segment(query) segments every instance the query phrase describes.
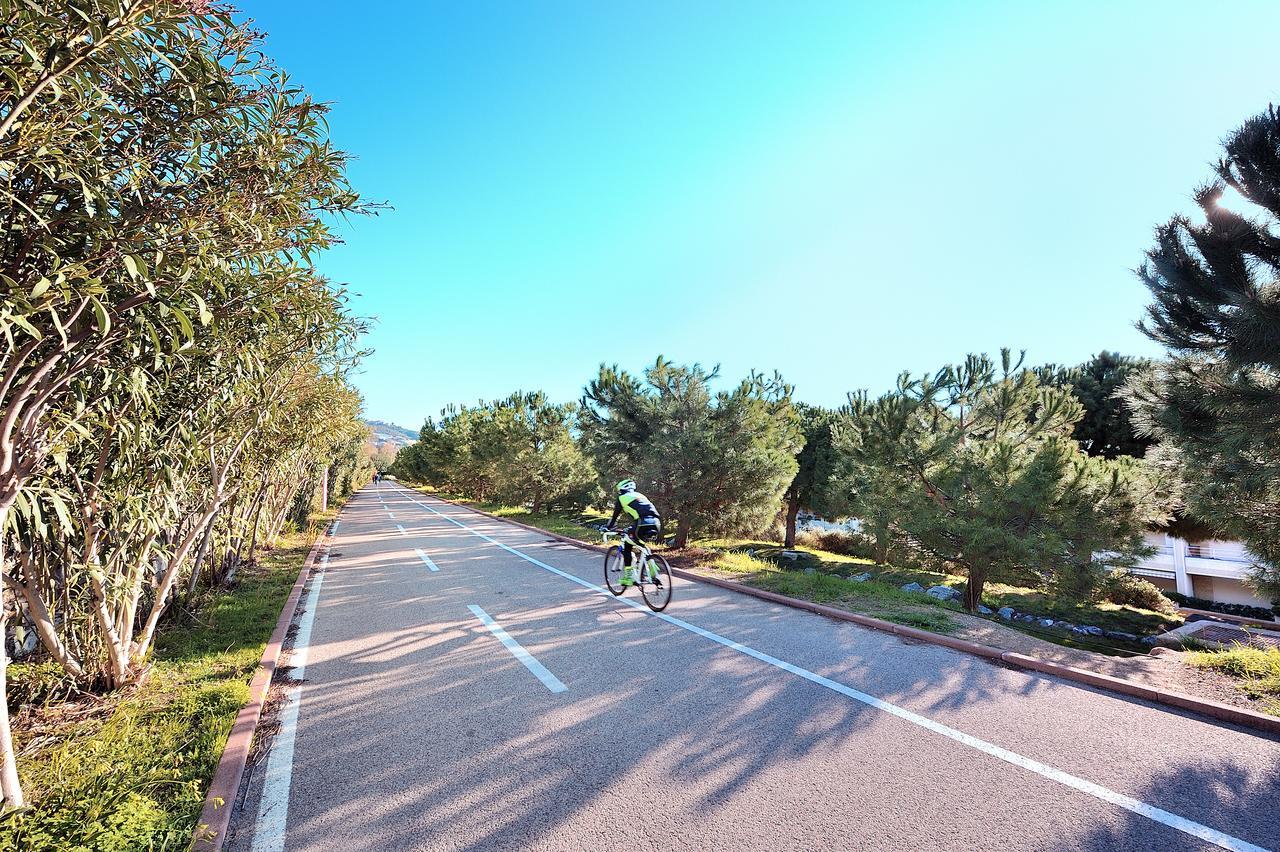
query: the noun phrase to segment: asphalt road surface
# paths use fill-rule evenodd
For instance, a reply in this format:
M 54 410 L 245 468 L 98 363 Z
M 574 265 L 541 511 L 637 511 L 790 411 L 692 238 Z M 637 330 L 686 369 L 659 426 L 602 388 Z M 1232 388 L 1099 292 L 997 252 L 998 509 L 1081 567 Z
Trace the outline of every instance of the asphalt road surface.
M 634 589 L 618 600 L 602 592 L 601 556 L 389 483 L 363 490 L 348 504 L 330 541 L 329 558 L 304 595 L 293 664 L 303 664 L 301 685 L 289 690 L 269 756 L 253 768 L 226 847 L 237 852 L 324 850 L 673 850 L 961 849 L 1102 850 L 1280 849 L 1280 741 L 1236 728 L 772 604 L 678 579 L 673 603 L 661 617 L 644 610 Z

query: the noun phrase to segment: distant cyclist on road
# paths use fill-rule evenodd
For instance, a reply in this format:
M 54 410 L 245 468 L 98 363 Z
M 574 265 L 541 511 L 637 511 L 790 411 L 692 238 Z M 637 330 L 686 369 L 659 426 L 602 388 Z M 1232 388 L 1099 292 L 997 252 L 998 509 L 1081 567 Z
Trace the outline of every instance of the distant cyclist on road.
M 661 534 L 661 518 L 659 512 L 650 500 L 637 490 L 636 482 L 631 479 L 625 479 L 616 484 L 617 495 L 612 517 L 606 529 L 613 531 L 619 518 L 624 512 L 633 520 L 627 532 L 631 538 L 637 541 L 657 541 Z M 627 542 L 624 546 L 624 568 L 622 582 L 624 586 L 633 584 L 632 567 L 632 546 Z

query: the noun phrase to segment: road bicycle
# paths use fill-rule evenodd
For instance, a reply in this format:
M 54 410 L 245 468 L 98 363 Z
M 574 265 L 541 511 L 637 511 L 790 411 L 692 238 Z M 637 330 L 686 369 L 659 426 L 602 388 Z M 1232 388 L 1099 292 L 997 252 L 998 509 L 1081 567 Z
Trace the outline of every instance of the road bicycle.
M 605 545 L 609 544 L 611 538 L 616 536 L 619 540 L 608 548 L 605 556 L 604 567 L 605 584 L 614 596 L 621 596 L 628 588 L 622 584 L 624 565 L 623 545 L 630 543 L 633 548 L 632 575 L 634 579 L 633 585 L 639 588 L 646 605 L 657 613 L 667 608 L 672 596 L 672 577 L 670 567 L 666 560 L 644 544 L 635 540 L 625 531 L 607 531 L 603 532 Z

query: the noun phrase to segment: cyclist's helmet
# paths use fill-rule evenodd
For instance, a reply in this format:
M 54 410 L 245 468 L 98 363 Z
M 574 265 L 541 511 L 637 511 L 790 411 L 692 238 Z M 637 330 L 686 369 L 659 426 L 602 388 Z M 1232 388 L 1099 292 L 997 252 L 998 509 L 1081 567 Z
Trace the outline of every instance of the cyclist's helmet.
M 622 494 L 627 492 L 637 490 L 637 483 L 632 479 L 624 479 L 617 484 L 616 488 L 618 493 Z

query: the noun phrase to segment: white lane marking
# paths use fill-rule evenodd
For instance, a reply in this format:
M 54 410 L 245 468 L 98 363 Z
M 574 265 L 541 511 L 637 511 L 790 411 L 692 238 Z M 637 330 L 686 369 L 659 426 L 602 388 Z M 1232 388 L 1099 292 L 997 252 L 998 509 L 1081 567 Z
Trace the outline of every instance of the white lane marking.
M 403 536 L 407 535 L 407 532 L 403 526 L 399 524 L 396 525 L 399 534 Z
M 430 558 L 427 554 L 420 549 L 415 548 L 415 552 L 431 571 L 435 572 L 439 570 L 435 563 Z
M 898 706 L 739 643 L 665 613 L 654 613 L 639 603 L 625 598 L 616 598 L 604 588 L 540 561 L 484 534 L 418 500 L 409 498 L 413 502 L 478 537 L 537 566 L 627 606 L 708 639 L 721 645 L 797 676 L 1016 766 L 1225 849 L 1241 852 L 1269 852 L 1263 848 L 1194 821 L 1114 791 L 1100 785 L 990 743 Z
M 289 690 L 286 703 L 280 714 L 280 727 L 274 738 L 267 763 L 252 845 L 252 852 L 283 852 L 284 848 L 296 733 L 301 697 L 301 686 L 295 686 Z M 299 622 L 290 658 L 291 677 L 300 680 L 304 677 L 308 654 L 310 636 L 324 574 L 323 570 L 315 574 L 302 604 L 304 610 Z M 322 569 L 327 565 L 328 553 L 319 558 Z
M 469 605 L 469 609 L 512 654 L 553 693 L 565 692 L 568 688 L 553 674 L 514 639 L 480 607 L 476 605 Z
M 340 522 L 340 520 L 335 520 L 331 527 L 330 526 L 329 534 L 331 537 L 336 535 L 337 533 Z
M 395 516 L 391 511 L 387 510 L 387 514 L 390 519 L 394 519 L 396 517 Z

